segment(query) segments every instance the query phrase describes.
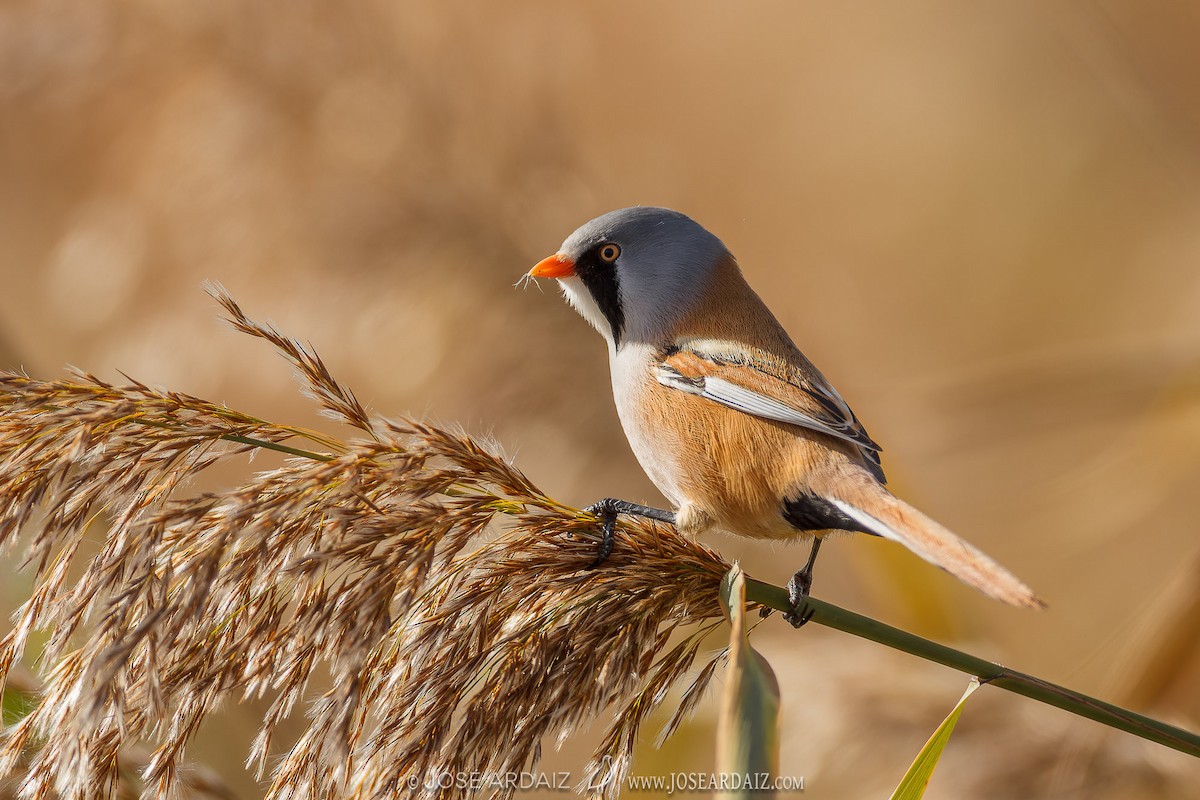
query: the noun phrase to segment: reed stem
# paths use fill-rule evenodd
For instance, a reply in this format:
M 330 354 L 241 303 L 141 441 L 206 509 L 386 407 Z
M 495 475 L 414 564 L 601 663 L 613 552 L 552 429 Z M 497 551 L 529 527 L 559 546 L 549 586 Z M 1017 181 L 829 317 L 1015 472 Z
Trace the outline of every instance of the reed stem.
M 1032 676 L 920 637 L 870 618 L 810 597 L 807 602 L 813 614 L 811 621 L 938 663 L 977 677 L 982 682 L 1039 701 L 1196 757 L 1200 757 L 1200 736 L 1188 731 Z M 746 600 L 782 611 L 790 609 L 786 589 L 746 577 Z

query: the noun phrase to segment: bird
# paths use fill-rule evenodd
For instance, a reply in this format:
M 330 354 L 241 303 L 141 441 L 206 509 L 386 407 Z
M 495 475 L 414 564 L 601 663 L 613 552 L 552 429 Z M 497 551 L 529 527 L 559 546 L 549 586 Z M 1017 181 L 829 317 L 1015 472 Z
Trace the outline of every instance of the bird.
M 602 214 L 570 233 L 556 253 L 538 262 L 522 279 L 556 279 L 568 302 L 607 342 L 613 394 L 619 419 L 636 459 L 674 509 L 660 509 L 609 497 L 586 508 L 601 520 L 603 533 L 594 567 L 612 554 L 617 514 L 630 514 L 673 524 L 680 533 L 694 538 L 714 530 L 769 540 L 812 540 L 809 559 L 788 581 L 789 622 L 799 628 L 812 614 L 803 605 L 811 590 L 813 568 L 823 537 L 835 532 L 859 532 L 894 541 L 985 594 L 1015 606 L 1040 607 L 1043 603 L 1028 586 L 977 548 L 887 490 L 878 446 L 838 391 L 799 349 L 746 279 L 736 259 L 720 239 L 685 214 L 665 208 L 638 205 Z

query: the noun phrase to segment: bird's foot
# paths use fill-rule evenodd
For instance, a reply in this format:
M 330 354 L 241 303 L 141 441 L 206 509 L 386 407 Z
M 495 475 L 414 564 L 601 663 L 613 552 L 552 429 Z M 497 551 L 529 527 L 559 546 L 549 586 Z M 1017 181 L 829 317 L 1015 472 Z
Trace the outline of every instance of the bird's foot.
M 807 600 L 810 593 L 812 582 L 811 570 L 806 568 L 795 573 L 787 585 L 790 609 L 783 614 L 783 618 L 795 628 L 799 628 L 812 619 L 816 609 L 808 605 Z
M 587 507 L 585 511 L 598 517 L 602 525 L 602 538 L 598 547 L 596 560 L 587 568 L 594 569 L 601 565 L 612 554 L 615 544 L 615 524 L 618 513 L 624 513 L 674 525 L 677 517 L 674 512 L 654 508 L 614 498 L 605 498 Z
M 585 511 L 598 517 L 602 527 L 602 537 L 598 546 L 595 560 L 588 566 L 589 570 L 597 569 L 611 554 L 615 545 L 615 525 L 620 501 L 613 498 L 606 498 L 584 508 Z

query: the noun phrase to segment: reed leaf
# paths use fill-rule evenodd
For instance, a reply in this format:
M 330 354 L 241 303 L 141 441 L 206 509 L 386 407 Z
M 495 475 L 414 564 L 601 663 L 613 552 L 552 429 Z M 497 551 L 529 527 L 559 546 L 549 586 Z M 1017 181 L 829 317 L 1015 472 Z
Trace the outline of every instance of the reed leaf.
M 774 792 L 764 788 L 780 773 L 780 691 L 777 679 L 769 664 L 749 643 L 746 618 L 745 579 L 739 564 L 735 565 L 721 582 L 721 604 L 731 622 L 729 665 L 720 710 L 716 741 L 716 761 L 718 774 L 729 783 L 716 794 L 720 798 L 727 799 L 775 796 Z
M 934 732 L 922 748 L 892 795 L 890 800 L 921 800 L 939 760 L 947 745 L 967 700 L 980 685 L 977 679 L 972 679 L 964 693 L 950 713 Z

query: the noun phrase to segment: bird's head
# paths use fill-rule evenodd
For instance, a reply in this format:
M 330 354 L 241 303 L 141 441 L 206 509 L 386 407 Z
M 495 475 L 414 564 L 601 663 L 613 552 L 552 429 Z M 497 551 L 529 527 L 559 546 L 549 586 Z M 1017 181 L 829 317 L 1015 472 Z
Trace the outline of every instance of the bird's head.
M 532 278 L 557 278 L 570 304 L 616 348 L 627 342 L 660 343 L 708 290 L 710 279 L 719 264 L 733 259 L 720 240 L 686 215 L 665 208 L 633 207 L 609 212 L 586 223 L 566 238 L 558 252 L 538 263 L 526 274 Z

